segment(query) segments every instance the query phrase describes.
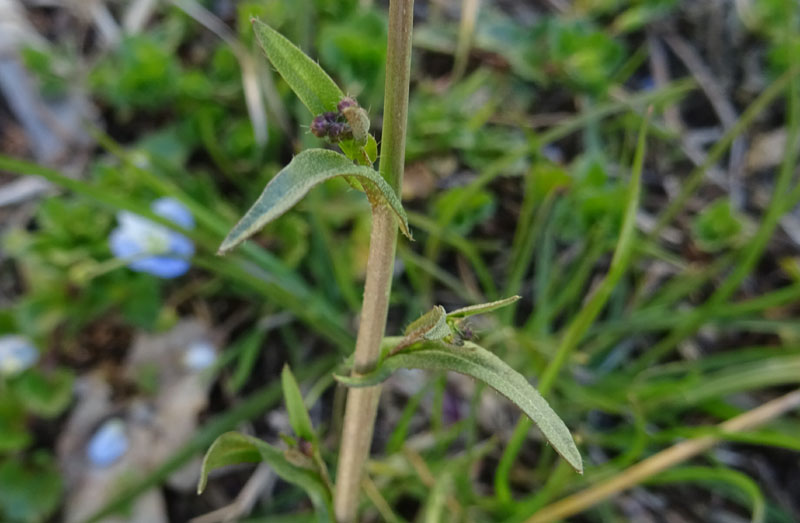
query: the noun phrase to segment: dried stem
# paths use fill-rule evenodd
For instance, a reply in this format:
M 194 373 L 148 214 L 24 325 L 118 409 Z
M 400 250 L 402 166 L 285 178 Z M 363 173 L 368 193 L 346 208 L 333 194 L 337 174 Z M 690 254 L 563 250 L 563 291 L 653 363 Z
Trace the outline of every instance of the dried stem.
M 399 194 L 404 168 L 411 52 L 411 35 L 413 19 L 413 0 L 391 0 L 390 5 L 386 77 L 380 172 Z M 397 224 L 390 210 L 383 205 L 374 204 L 365 289 L 354 359 L 354 373 L 363 373 L 372 369 L 377 362 L 385 329 L 394 263 L 397 233 Z M 344 523 L 356 521 L 362 473 L 369 454 L 381 386 L 367 388 L 349 389 L 347 398 L 336 481 L 334 505 L 337 521 Z
M 567 497 L 542 509 L 528 519 L 526 523 L 545 523 L 564 519 L 574 515 L 624 490 L 628 489 L 665 470 L 697 455 L 711 448 L 722 439 L 717 436 L 705 436 L 681 442 L 650 457 L 632 466 L 609 479 L 599 484 Z M 718 425 L 721 432 L 726 433 L 742 432 L 754 429 L 800 406 L 800 391 L 794 391 L 762 405 Z

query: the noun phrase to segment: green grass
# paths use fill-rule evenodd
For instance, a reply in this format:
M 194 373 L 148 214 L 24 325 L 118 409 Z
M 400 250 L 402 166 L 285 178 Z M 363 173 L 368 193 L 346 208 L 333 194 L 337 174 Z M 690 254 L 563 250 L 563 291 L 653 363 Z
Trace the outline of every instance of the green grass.
M 533 382 L 571 430 L 585 459 L 585 475 L 575 475 L 531 427 L 485 387 L 438 376 L 407 394 L 388 384 L 379 433 L 368 471 L 377 491 L 362 499 L 362 513 L 397 521 L 440 520 L 452 514 L 468 514 L 472 521 L 523 521 L 566 495 L 602 484 L 643 460 L 686 438 L 719 437 L 726 453 L 707 452 L 646 479 L 639 487 L 667 501 L 684 492 L 752 521 L 793 521 L 798 509 L 783 502 L 790 493 L 773 493 L 747 463 L 751 456 L 774 468 L 800 450 L 798 415 L 790 413 L 746 433 L 721 432 L 716 425 L 800 385 L 800 332 L 796 321 L 799 290 L 796 247 L 780 233 L 780 219 L 800 202 L 797 147 L 787 147 L 775 170 L 746 176 L 746 226 L 734 230 L 734 239 L 706 251 L 691 223 L 727 191 L 708 180 L 708 170 L 725 164 L 732 143 L 783 126 L 792 144 L 800 137 L 800 69 L 780 52 L 799 40 L 780 2 L 770 3 L 744 32 L 768 53 L 757 64 L 767 82 L 759 92 L 734 90 L 739 119 L 709 147 L 704 161 L 693 168 L 680 150 L 681 137 L 665 128 L 663 109 L 682 106 L 716 118 L 692 77 L 637 92 L 637 82 L 649 74 L 643 27 L 673 16 L 688 17 L 685 2 L 629 2 L 603 8 L 593 4 L 569 16 L 546 11 L 533 28 L 483 2 L 471 40 L 474 46 L 461 79 L 448 87 L 441 81 L 457 48 L 463 67 L 465 35 L 458 36 L 459 21 L 433 11 L 417 21 L 407 161 L 433 179 L 431 192 L 404 204 L 415 241 L 400 241 L 388 335 L 396 335 L 435 302 L 451 309 L 519 294 L 523 299 L 472 324 L 480 342 Z M 38 175 L 55 184 L 63 210 L 40 205 L 25 226 L 3 229 L 3 278 L 13 277 L 15 294 L 0 307 L 0 334 L 22 331 L 47 350 L 39 369 L 47 374 L 69 366 L 56 337 L 74 341 L 95 322 L 119 321 L 128 328 L 161 331 L 202 309 L 215 325 L 233 325 L 232 341 L 215 369 L 223 395 L 180 451 L 106 503 L 93 519 L 119 511 L 203 451 L 218 436 L 279 407 L 278 371 L 284 358 L 292 365 L 321 434 L 325 461 L 334 465 L 341 405 L 332 374 L 353 347 L 366 252 L 365 204 L 347 184 L 336 180 L 313 190 L 305 201 L 226 258 L 215 255 L 221 240 L 276 172 L 303 148 L 321 146 L 307 130 L 311 117 L 264 62 L 259 81 L 270 97 L 267 145 L 255 144 L 236 58 L 186 14 L 160 7 L 159 16 L 141 36 L 96 63 L 51 52 L 30 65 L 48 90 L 69 70 L 91 69 L 92 99 L 102 106 L 108 133 L 91 130 L 99 145 L 85 171 L 74 177 L 25 159 L 0 155 L 0 170 L 15 175 Z M 256 14 L 299 43 L 354 94 L 370 100 L 373 129 L 378 126 L 381 86 L 359 85 L 358 78 L 382 79 L 382 62 L 361 46 L 352 26 L 369 23 L 370 41 L 383 41 L 384 14 L 378 7 L 360 11 L 355 2 L 314 2 L 305 13 L 296 2 L 240 3 L 237 20 Z M 198 247 L 190 274 L 164 283 L 114 264 L 106 242 L 117 211 L 127 210 L 174 227 L 148 210 L 151 200 L 163 196 L 175 197 L 191 210 L 198 227 L 186 233 Z M 31 443 L 0 451 L 0 463 L 31 461 L 36 453 L 56 454 L 35 432 L 43 424 L 56 435 L 70 410 L 48 419 L 0 400 L 0 414 Z M 280 487 L 271 502 L 255 506 L 251 521 L 309 521 L 312 517 L 298 489 Z M 622 521 L 628 516 L 616 502 L 603 501 L 584 513 L 592 521 Z M 161 64 L 175 76 L 171 89 L 148 95 L 159 75 L 147 65 Z M 667 173 L 681 182 L 676 193 L 662 191 Z M 273 109 L 276 100 L 292 131 L 288 136 Z M 767 188 L 771 198 L 763 206 L 750 194 Z M 94 276 L 83 281 L 70 277 L 85 267 Z M 126 302 L 137 302 L 145 312 L 127 314 Z M 184 53 L 195 42 L 204 53 Z M 264 327 L 278 314 L 278 327 Z

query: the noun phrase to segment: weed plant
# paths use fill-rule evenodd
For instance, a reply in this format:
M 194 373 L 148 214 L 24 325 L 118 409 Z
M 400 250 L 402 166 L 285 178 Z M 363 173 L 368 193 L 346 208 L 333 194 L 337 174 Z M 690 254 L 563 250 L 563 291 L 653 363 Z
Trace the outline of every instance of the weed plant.
M 76 374 L 106 358 L 76 350 L 99 324 L 123 332 L 168 329 L 197 302 L 209 303 L 216 318 L 239 308 L 251 320 L 212 367 L 224 389 L 240 399 L 206 421 L 187 444 L 158 469 L 125 485 L 92 520 L 117 513 L 204 451 L 203 490 L 211 470 L 233 463 L 264 461 L 289 484 L 261 509 L 267 519 L 291 513 L 301 520 L 554 521 L 581 514 L 594 521 L 616 521 L 629 516 L 614 497 L 640 486 L 669 500 L 678 495 L 706 501 L 706 491 L 722 497 L 724 509 L 760 521 L 794 521 L 798 516 L 794 493 L 775 491 L 775 478 L 790 479 L 777 464 L 799 451 L 796 386 L 800 372 L 796 308 L 800 287 L 796 251 L 775 248 L 783 218 L 800 202 L 796 147 L 786 146 L 776 168 L 765 174 L 768 197 L 743 207 L 707 177 L 737 139 L 763 131 L 766 121 L 779 121 L 789 145 L 799 141 L 797 5 L 789 1 L 753 2 L 739 22 L 764 48 L 764 84 L 693 169 L 686 169 L 681 139 L 661 115 L 703 88 L 689 77 L 654 86 L 641 73 L 648 48 L 633 37 L 684 9 L 680 1 L 576 2 L 572 16 L 548 15 L 535 22 L 518 20 L 486 4 L 471 31 L 450 22 L 430 4 L 412 32 L 413 1 L 391 0 L 388 14 L 355 2 L 240 2 L 236 35 L 197 60 L 188 49 L 205 34 L 185 12 L 170 7 L 154 29 L 132 37 L 94 63 L 87 82 L 112 123 L 109 133 L 91 128 L 102 151 L 80 178 L 10 156 L 0 156 L 0 170 L 45 178 L 67 193 L 40 202 L 31 227 L 6 230 L 2 243 L 23 292 L 0 310 L 0 520 L 45 521 L 55 513 L 66 489 L 48 440 L 35 427 L 57 421 L 69 409 Z M 79 70 L 67 66 L 69 52 L 29 50 L 22 55 L 46 96 L 62 96 Z M 230 431 L 276 407 L 282 398 L 293 430 L 277 443 Z M 559 89 L 578 101 L 579 111 L 542 126 L 527 119 L 531 107 L 558 100 Z M 246 101 L 246 70 L 261 76 L 267 117 L 262 127 Z M 433 79 L 417 59 L 451 55 L 456 66 L 450 86 Z M 667 170 L 687 171 L 675 192 L 663 194 L 647 180 Z M 288 312 L 297 322 L 268 331 L 256 321 Z M 263 350 L 279 351 L 283 372 L 265 373 Z M 433 370 L 417 388 L 407 368 Z M 500 392 L 523 412 L 515 415 L 484 384 Z M 463 382 L 441 371 L 456 371 L 476 379 Z M 340 411 L 319 416 L 319 405 L 335 405 Z M 501 68 L 474 58 L 491 55 Z M 305 55 L 316 45 L 319 63 Z M 486 420 L 487 409 L 505 421 Z

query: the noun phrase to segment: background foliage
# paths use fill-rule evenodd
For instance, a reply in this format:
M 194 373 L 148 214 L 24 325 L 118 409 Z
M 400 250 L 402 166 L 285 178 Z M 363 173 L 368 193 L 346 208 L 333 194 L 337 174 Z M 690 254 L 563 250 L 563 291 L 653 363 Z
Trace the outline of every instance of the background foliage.
M 417 0 L 404 205 L 416 242 L 400 240 L 388 332 L 395 335 L 435 303 L 452 309 L 519 293 L 520 302 L 475 320 L 471 327 L 484 345 L 547 391 L 547 399 L 577 438 L 586 474 L 575 476 L 499 396 L 462 377 L 399 372 L 385 387 L 363 512 L 369 521 L 521 521 L 568 493 L 597 484 L 681 439 L 719 433 L 715 425 L 796 387 L 800 379 L 798 182 L 795 177 L 800 123 L 796 57 L 800 55 L 799 7 L 791 0 L 736 2 L 621 0 L 481 3 L 463 76 L 451 76 L 458 54 L 462 2 Z M 369 223 L 366 200 L 341 180 L 328 181 L 233 255 L 216 258 L 216 246 L 270 180 L 301 148 L 325 146 L 308 131 L 312 116 L 258 53 L 249 20 L 257 15 L 307 51 L 371 114 L 374 129 L 380 129 L 387 28 L 383 3 L 321 0 L 159 3 L 141 27 L 125 28 L 126 3 L 102 3 L 120 33 L 107 41 L 92 15 L 70 7 L 21 6 L 32 30 L 46 38 L 19 46 L 18 59 L 45 107 L 82 100 L 94 109 L 65 139 L 70 148 L 58 158 L 44 159 L 9 99 L 0 109 L 3 128 L 0 192 L 25 174 L 39 174 L 53 184 L 46 194 L 0 206 L 0 335 L 23 335 L 37 348 L 37 363 L 23 371 L 0 375 L 0 519 L 4 521 L 61 521 L 74 497 L 66 462 L 64 436 L 91 379 L 107 384 L 115 416 L 141 402 L 155 402 L 170 384 L 150 373 L 125 371 L 135 338 L 142 333 L 166 333 L 188 317 L 207 323 L 220 351 L 204 374 L 204 403 L 191 432 L 161 461 L 115 484 L 97 510 L 130 514 L 143 492 L 162 494 L 165 520 L 186 521 L 233 501 L 253 469 L 234 469 L 213 477 L 202 497 L 167 481 L 225 431 L 238 428 L 275 444 L 289 429 L 278 382 L 285 361 L 293 368 L 321 441 L 322 459 L 333 464 L 342 398 L 332 374 L 352 348 L 365 268 Z M 798 521 L 800 510 L 796 467 L 800 421 L 795 412 L 746 434 L 722 434 L 723 444 L 577 515 L 575 521 L 741 520 Z M 131 270 L 114 257 L 108 242 L 123 210 L 175 227 L 149 206 L 163 196 L 176 199 L 194 216 L 195 228 L 179 230 L 196 246 L 189 271 L 174 280 Z M 269 482 L 247 516 L 260 521 L 313 520 L 311 505 L 295 486 Z M 626 260 L 615 261 L 639 127 L 651 105 L 640 202 Z

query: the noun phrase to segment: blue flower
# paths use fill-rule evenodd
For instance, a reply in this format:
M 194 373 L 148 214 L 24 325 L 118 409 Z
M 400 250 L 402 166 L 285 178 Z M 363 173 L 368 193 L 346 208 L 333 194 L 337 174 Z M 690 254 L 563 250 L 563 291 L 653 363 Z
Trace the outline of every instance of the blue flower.
M 38 351 L 26 337 L 18 335 L 5 335 L 0 337 L 0 377 L 10 377 L 15 376 L 34 365 L 37 361 L 39 357 Z
M 89 460 L 94 466 L 101 467 L 106 467 L 111 465 L 127 452 L 129 446 L 129 442 L 124 423 L 119 418 L 112 418 L 104 423 L 94 434 L 90 440 L 86 448 L 86 453 Z
M 110 247 L 115 258 L 131 260 L 127 267 L 135 271 L 149 273 L 162 278 L 173 278 L 183 275 L 190 267 L 190 259 L 194 252 L 194 243 L 184 235 L 131 212 L 123 211 L 116 214 L 119 226 L 111 232 Z M 152 203 L 151 210 L 156 214 L 186 229 L 194 229 L 194 220 L 188 209 L 175 199 L 169 198 L 161 198 Z
M 206 341 L 195 341 L 186 350 L 183 356 L 183 364 L 188 370 L 198 372 L 204 370 L 214 364 L 217 357 L 216 350 L 213 345 Z

